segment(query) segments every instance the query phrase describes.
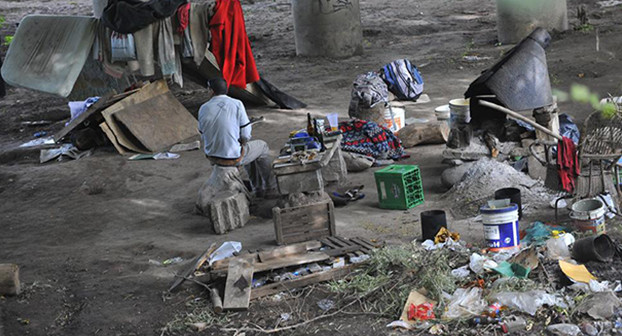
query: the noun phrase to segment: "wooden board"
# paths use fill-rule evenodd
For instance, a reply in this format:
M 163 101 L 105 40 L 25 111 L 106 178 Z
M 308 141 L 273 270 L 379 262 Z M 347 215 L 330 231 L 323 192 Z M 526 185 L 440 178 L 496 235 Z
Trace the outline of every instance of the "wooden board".
M 234 258 L 230 260 L 225 288 L 225 293 L 223 303 L 223 310 L 244 310 L 248 308 L 250 300 L 253 275 L 254 271 L 253 264 L 246 259 L 242 258 Z
M 266 262 L 273 259 L 281 258 L 293 255 L 302 254 L 306 254 L 308 250 L 317 249 L 321 248 L 321 243 L 318 241 L 307 241 L 309 242 L 304 242 L 285 246 L 264 251 L 258 252 L 258 257 L 261 262 Z
M 146 149 L 151 152 L 156 152 L 169 149 L 173 145 L 192 137 L 198 135 L 197 126 L 198 122 L 174 96 L 170 91 L 166 92 L 140 103 L 125 107 L 122 111 L 116 112 L 114 115 L 117 121 L 125 127 L 140 143 Z
M 119 154 L 124 155 L 128 152 L 118 143 L 118 142 L 116 137 L 106 122 L 102 122 L 99 126 L 118 152 Z
M 334 206 L 331 200 L 324 201 L 304 206 L 282 209 L 277 207 L 273 208 L 273 218 L 275 230 L 276 240 L 278 244 L 287 244 L 292 243 L 336 235 L 335 229 Z
M 190 276 L 194 271 L 202 266 L 206 262 L 208 257 L 216 250 L 216 243 L 212 243 L 203 253 L 196 257 L 194 261 L 191 264 L 189 268 L 188 268 L 178 277 L 176 279 L 171 286 L 168 291 L 170 292 L 174 290 L 178 286 L 185 281 L 185 278 Z
M 287 267 L 292 266 L 296 266 L 326 260 L 331 257 L 325 253 L 321 252 L 309 252 L 302 255 L 294 255 L 282 258 L 268 260 L 267 262 L 254 262 L 254 272 L 256 273 L 278 269 Z M 227 271 L 227 269 L 220 269 L 211 271 L 213 275 L 220 276 L 224 275 Z
M 251 299 L 255 299 L 261 297 L 276 294 L 283 291 L 287 291 L 296 288 L 302 287 L 321 282 L 340 279 L 351 273 L 355 268 L 359 266 L 358 264 L 352 264 L 344 267 L 332 269 L 330 270 L 311 274 L 290 280 L 266 285 L 253 289 L 251 293 Z
M 121 100 L 102 111 L 102 115 L 117 141 L 120 145 L 132 151 L 140 153 L 151 153 L 170 148 L 173 144 L 198 135 L 197 122 L 181 104 L 175 98 L 169 90 L 164 79 L 147 84 L 135 93 Z M 158 107 L 148 102 L 157 98 Z M 176 131 L 170 132 L 171 128 Z M 185 136 L 185 138 L 176 140 Z M 166 143 L 168 145 L 160 145 Z

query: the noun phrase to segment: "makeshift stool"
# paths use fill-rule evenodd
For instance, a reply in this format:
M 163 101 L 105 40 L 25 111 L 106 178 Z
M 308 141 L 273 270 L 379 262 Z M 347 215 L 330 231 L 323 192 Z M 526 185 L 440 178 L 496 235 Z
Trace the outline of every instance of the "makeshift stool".
M 196 212 L 209 218 L 211 224 L 217 234 L 223 234 L 234 229 L 244 226 L 248 221 L 250 217 L 250 196 L 244 185 L 237 167 L 227 167 L 214 165 L 210 176 L 208 180 L 204 182 L 198 193 L 198 197 L 195 207 Z

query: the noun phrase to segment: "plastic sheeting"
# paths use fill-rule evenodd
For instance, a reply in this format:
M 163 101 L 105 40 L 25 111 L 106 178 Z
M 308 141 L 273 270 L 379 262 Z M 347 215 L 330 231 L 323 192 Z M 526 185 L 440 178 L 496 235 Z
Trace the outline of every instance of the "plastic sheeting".
M 96 19 L 92 17 L 66 16 L 29 15 L 22 20 L 9 47 L 1 72 L 3 78 L 9 85 L 18 86 L 66 97 L 70 94 L 90 52 L 95 37 Z

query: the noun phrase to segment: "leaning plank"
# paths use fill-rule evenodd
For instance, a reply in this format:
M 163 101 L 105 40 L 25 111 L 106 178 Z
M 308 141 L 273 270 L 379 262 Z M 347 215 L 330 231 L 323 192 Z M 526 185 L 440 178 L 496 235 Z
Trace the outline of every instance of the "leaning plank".
M 352 264 L 344 267 L 332 269 L 327 271 L 311 274 L 287 281 L 266 285 L 253 289 L 251 293 L 251 299 L 255 299 L 261 297 L 271 295 L 296 288 L 302 287 L 321 282 L 340 279 L 349 274 L 350 274 L 355 267 L 359 266 L 359 264 Z
M 321 243 L 317 241 L 309 241 L 307 242 L 299 243 L 285 246 L 268 250 L 269 251 L 262 251 L 258 253 L 260 261 L 265 262 L 272 259 L 280 258 L 292 255 L 301 254 L 305 254 L 308 250 L 317 249 L 321 247 Z
M 224 296 L 223 305 L 223 310 L 243 310 L 248 308 L 250 299 L 253 275 L 254 271 L 252 262 L 244 258 L 238 258 L 240 257 L 231 259 L 229 264 Z
M 200 268 L 207 259 L 216 249 L 216 243 L 213 243 L 201 254 L 195 258 L 194 262 L 192 262 L 189 268 L 188 268 L 178 277 L 176 279 L 171 286 L 168 291 L 170 292 L 174 290 L 178 286 L 197 269 Z

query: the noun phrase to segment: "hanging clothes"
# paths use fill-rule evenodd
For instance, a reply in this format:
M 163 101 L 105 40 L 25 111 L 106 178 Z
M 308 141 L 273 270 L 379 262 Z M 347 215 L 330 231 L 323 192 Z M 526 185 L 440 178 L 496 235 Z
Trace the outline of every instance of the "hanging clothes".
M 566 137 L 562 137 L 562 140 L 558 142 L 557 155 L 557 163 L 559 166 L 559 174 L 563 190 L 570 193 L 574 192 L 576 179 L 580 172 L 580 164 L 575 145 L 572 139 Z
M 183 87 L 183 79 L 181 75 L 181 64 L 178 53 L 176 53 L 173 34 L 173 26 L 170 18 L 167 18 L 158 22 L 158 59 L 162 74 L 165 78 L 170 77 L 176 83 Z
M 205 57 L 205 51 L 209 46 L 211 38 L 209 27 L 209 20 L 215 6 L 215 1 L 211 1 L 207 3 L 191 3 L 189 15 L 190 38 L 192 43 L 194 61 L 197 66 L 200 66 Z
M 239 0 L 217 0 L 214 16 L 211 18 L 209 27 L 212 38 L 211 45 L 211 50 L 215 57 L 222 73 L 224 79 L 231 85 L 244 89 L 248 83 L 252 83 L 259 80 L 259 76 L 248 38 L 245 28 L 244 17 L 241 5 Z
M 175 14 L 179 6 L 187 2 L 187 0 L 151 0 L 146 2 L 139 0 L 110 0 L 104 11 L 101 20 L 107 27 L 119 33 L 127 34 L 135 32 L 159 20 L 167 18 Z
M 146 27 L 142 29 L 135 32 L 134 36 L 137 58 L 139 65 L 140 72 L 142 76 L 152 76 L 155 74 L 154 57 L 154 26 L 155 25 L 151 24 Z
M 184 30 L 188 27 L 189 23 L 189 12 L 191 5 L 190 3 L 188 3 L 181 5 L 177 10 L 177 14 L 178 24 L 177 31 L 179 34 L 183 34 Z

